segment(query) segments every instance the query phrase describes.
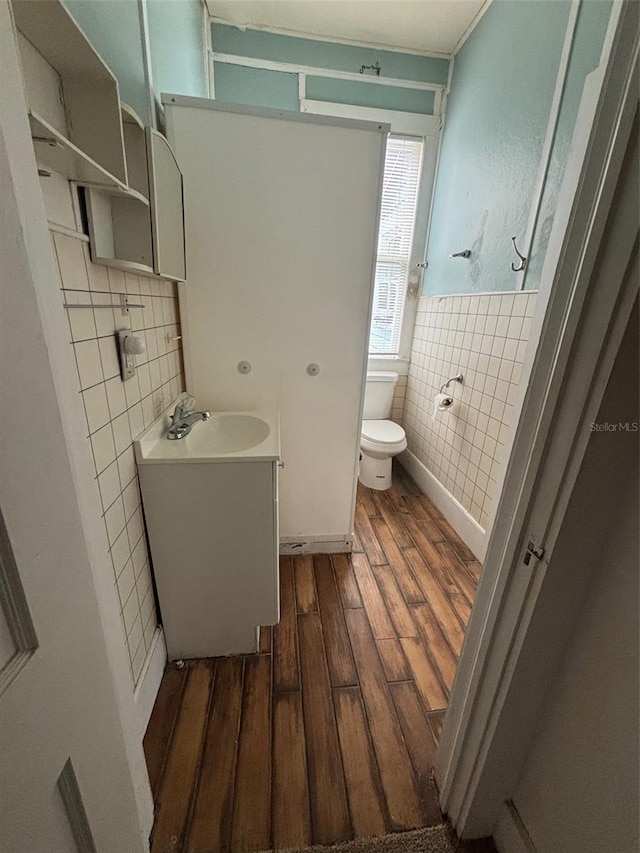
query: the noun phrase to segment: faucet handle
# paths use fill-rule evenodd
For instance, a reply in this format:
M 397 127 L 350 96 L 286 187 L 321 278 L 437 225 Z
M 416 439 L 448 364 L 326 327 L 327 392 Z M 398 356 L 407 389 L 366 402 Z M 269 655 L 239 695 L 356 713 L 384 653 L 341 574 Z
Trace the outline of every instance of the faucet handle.
M 178 404 L 181 410 L 185 414 L 192 410 L 195 404 L 195 399 L 192 395 L 186 394 Z
M 192 407 L 195 402 L 194 398 L 190 396 L 187 396 L 176 404 L 174 411 L 171 416 L 172 425 L 179 422 L 188 414 L 190 407 Z
M 195 398 L 190 395 L 186 395 L 176 405 L 172 418 L 173 421 L 177 421 L 183 418 L 192 410 L 195 403 Z

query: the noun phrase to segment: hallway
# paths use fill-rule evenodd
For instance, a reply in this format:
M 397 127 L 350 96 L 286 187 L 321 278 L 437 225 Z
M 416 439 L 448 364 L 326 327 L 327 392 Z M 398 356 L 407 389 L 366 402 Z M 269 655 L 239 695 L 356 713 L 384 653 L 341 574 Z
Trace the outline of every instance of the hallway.
M 331 842 L 437 824 L 442 820 L 430 771 L 481 567 L 428 498 L 397 467 L 392 488 L 382 493 L 359 487 L 356 515 L 356 537 L 353 555 L 281 557 L 281 621 L 277 627 L 261 629 L 260 654 L 189 662 L 183 669 L 168 665 L 145 739 L 145 750 L 156 807 L 152 851 L 254 851 Z

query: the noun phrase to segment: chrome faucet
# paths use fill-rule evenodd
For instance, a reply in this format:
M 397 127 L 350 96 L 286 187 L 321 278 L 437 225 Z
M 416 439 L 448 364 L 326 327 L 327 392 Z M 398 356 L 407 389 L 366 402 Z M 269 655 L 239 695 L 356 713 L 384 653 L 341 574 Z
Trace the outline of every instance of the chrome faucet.
M 196 422 L 208 420 L 211 416 L 210 411 L 190 411 L 189 406 L 195 402 L 193 398 L 188 398 L 177 405 L 171 417 L 171 424 L 167 433 L 167 438 L 171 440 L 176 440 L 181 439 L 188 435 Z

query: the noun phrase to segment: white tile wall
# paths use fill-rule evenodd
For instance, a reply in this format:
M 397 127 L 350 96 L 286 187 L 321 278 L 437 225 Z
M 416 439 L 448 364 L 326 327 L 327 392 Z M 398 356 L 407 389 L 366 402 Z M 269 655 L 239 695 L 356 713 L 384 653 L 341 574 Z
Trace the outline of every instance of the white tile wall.
M 75 356 L 78 392 L 82 395 L 86 420 L 87 450 L 91 457 L 108 540 L 114 581 L 120 600 L 123 634 L 129 653 L 133 684 L 137 683 L 157 625 L 157 618 L 151 584 L 151 571 L 132 440 L 184 390 L 179 319 L 176 284 L 91 264 L 87 242 L 52 230 L 52 248 L 60 278 L 59 282 L 61 297 L 67 304 L 117 305 L 111 308 L 68 308 L 69 340 Z M 121 381 L 115 335 L 116 329 L 131 328 L 146 342 L 146 353 L 137 357 L 137 375 L 126 382 Z M 144 304 L 145 308 L 134 308 L 124 317 L 117 304 L 121 294 L 127 294 L 131 302 Z
M 401 424 L 403 417 L 408 376 L 406 375 L 399 375 L 394 391 L 394 394 L 392 402 L 392 407 L 390 415 L 390 419 L 395 422 Z
M 409 448 L 440 482 L 464 507 L 481 526 L 486 529 L 493 501 L 497 495 L 497 480 L 529 335 L 536 293 L 519 292 L 506 294 L 421 297 L 419 301 L 402 417 Z M 460 372 L 464 373 L 464 384 L 451 383 L 450 390 L 455 399 L 454 407 L 432 420 L 433 400 L 444 381 Z

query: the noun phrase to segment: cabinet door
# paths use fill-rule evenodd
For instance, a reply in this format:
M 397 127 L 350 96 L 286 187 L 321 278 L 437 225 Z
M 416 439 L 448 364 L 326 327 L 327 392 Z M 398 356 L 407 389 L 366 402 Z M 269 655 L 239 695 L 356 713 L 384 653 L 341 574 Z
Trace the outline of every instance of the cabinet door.
M 147 144 L 154 255 L 154 268 L 156 273 L 170 279 L 184 281 L 186 277 L 183 190 L 182 175 L 172 150 L 164 136 L 147 127 Z

